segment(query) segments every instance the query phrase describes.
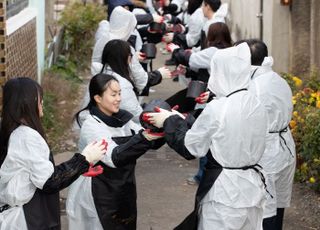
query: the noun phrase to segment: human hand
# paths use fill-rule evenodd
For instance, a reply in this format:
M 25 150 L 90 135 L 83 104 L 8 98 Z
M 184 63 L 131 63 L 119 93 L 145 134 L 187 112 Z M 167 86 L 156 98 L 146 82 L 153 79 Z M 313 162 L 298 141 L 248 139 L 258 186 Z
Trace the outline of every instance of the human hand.
M 164 137 L 164 133 L 163 132 L 159 133 L 154 133 L 150 131 L 152 130 L 148 129 L 145 129 L 142 133 L 143 136 L 149 141 L 153 141 Z
M 171 44 L 167 44 L 166 48 L 169 52 L 173 52 L 175 49 L 179 49 L 180 47 L 180 46 L 173 43 L 169 43 Z
M 101 160 L 107 149 L 108 143 L 103 139 L 102 141 L 98 142 L 94 142 L 87 145 L 83 150 L 81 154 L 84 156 L 85 156 L 86 160 L 91 163 L 94 162 Z
M 155 111 L 157 112 L 153 113 L 146 113 L 145 117 L 146 121 L 158 128 L 162 128 L 165 120 L 169 117 L 175 114 L 167 110 L 156 107 Z
M 205 92 L 201 94 L 200 95 L 199 97 L 195 98 L 195 101 L 200 104 L 204 104 L 208 101 L 210 92 L 208 91 Z
M 179 23 L 179 24 L 174 25 L 172 29 L 173 32 L 180 33 L 184 33 L 186 29 L 185 30 L 185 26 L 183 26 L 183 25 Z
M 172 15 L 170 14 L 165 14 L 164 16 L 164 20 L 169 21 L 171 21 L 172 17 Z
M 171 32 L 169 33 L 167 33 L 163 36 L 162 41 L 168 43 L 172 42 L 174 34 Z
M 145 60 L 146 58 L 146 54 L 142 52 L 138 51 L 137 50 L 136 55 L 137 57 L 140 62 Z
M 152 13 L 153 21 L 157 23 L 162 23 L 164 21 L 164 17 L 157 14 L 157 13 L 154 13 L 153 15 Z
M 100 165 L 98 165 L 94 167 L 92 163 L 91 162 L 89 168 L 87 172 L 81 175 L 88 177 L 94 177 L 103 173 L 103 167 Z
M 160 73 L 162 77 L 162 79 L 167 79 L 171 78 L 171 74 L 170 70 L 166 67 L 165 66 L 158 69 L 158 70 Z
M 164 6 L 168 6 L 170 4 L 170 0 L 162 0 L 163 7 Z

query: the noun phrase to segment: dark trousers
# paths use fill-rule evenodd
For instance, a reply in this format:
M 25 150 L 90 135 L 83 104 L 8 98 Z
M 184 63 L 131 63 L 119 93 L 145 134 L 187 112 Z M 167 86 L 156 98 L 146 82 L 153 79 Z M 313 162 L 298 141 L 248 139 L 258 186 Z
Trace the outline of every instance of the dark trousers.
M 277 211 L 277 215 L 272 217 L 266 218 L 263 221 L 263 230 L 282 230 L 283 221 L 284 215 L 284 208 L 278 208 Z

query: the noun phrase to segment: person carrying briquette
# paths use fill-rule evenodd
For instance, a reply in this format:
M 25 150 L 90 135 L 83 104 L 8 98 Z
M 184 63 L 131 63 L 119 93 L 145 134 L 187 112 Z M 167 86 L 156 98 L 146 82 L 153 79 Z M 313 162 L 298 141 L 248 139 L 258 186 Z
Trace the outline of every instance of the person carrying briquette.
M 103 138 L 109 143 L 107 152 L 102 160 L 96 164 L 103 167 L 103 173 L 94 177 L 88 177 L 82 176 L 70 187 L 66 204 L 66 209 L 68 216 L 70 230 L 86 230 L 90 229 L 99 230 L 135 230 L 137 219 L 137 206 L 136 201 L 137 197 L 135 175 L 136 160 L 150 149 L 156 149 L 160 147 L 164 144 L 163 136 L 151 133 L 147 130 L 143 130 L 142 127 L 131 120 L 133 115 L 127 111 L 120 109 L 121 95 L 122 89 L 116 77 L 108 74 L 101 73 L 94 76 L 90 81 L 89 87 L 90 99 L 88 105 L 77 113 L 75 117 L 79 122 L 79 114 L 86 109 L 90 112 L 81 126 L 78 148 L 83 149 L 86 144 L 98 139 Z
M 283 221 L 284 209 L 290 206 L 291 196 L 296 163 L 296 159 L 295 144 L 290 130 L 289 123 L 292 117 L 293 106 L 292 101 L 292 92 L 287 82 L 272 70 L 273 58 L 268 55 L 268 49 L 265 43 L 260 40 L 254 39 L 239 41 L 245 42 L 249 45 L 251 52 L 252 73 L 249 90 L 253 92 L 259 99 L 267 111 L 268 117 L 268 130 L 266 148 L 259 164 L 263 167 L 266 174 L 266 179 L 267 185 L 272 197 L 268 193 L 266 205 L 264 211 L 263 230 L 281 230 Z
M 190 129 L 182 115 L 162 109 L 157 113 L 148 113 L 149 122 L 158 127 L 163 127 L 167 144 L 179 154 L 188 160 L 205 156 L 208 158 L 203 177 L 196 194 L 195 209 L 175 230 L 189 229 L 208 230 L 217 229 L 221 230 L 238 229 L 262 230 L 263 207 L 266 191 L 263 175 L 258 164 L 264 151 L 265 147 L 267 128 L 267 117 L 264 107 L 255 96 L 247 90 L 250 80 L 250 51 L 247 44 L 241 44 L 235 47 L 218 50 L 212 59 L 211 66 L 211 73 L 209 81 L 209 89 L 215 94 L 217 98 L 208 103 Z
M 43 94 L 41 86 L 32 79 L 24 77 L 19 77 L 8 80 L 3 88 L 2 118 L 0 132 L 0 230 L 57 230 L 61 229 L 60 218 L 60 210 L 59 191 L 67 187 L 82 174 L 88 171 L 89 167 L 89 163 L 94 163 L 101 159 L 106 151 L 106 145 L 97 138 L 97 142 L 89 144 L 82 149 L 81 153 L 75 153 L 71 159 L 56 166 L 49 148 L 44 130 L 41 124 L 41 118 L 43 115 Z

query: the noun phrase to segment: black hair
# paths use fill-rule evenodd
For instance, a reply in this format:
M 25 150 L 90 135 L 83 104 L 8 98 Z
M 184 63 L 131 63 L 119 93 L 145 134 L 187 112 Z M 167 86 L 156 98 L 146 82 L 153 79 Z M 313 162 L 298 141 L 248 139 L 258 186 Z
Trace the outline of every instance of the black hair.
M 187 14 L 188 13 L 190 15 L 194 13 L 201 5 L 202 4 L 202 0 L 188 0 Z
M 133 55 L 131 53 L 130 45 L 128 42 L 118 39 L 113 39 L 115 40 L 110 40 L 104 47 L 101 60 L 102 60 L 103 68 L 102 66 L 101 73 L 102 73 L 106 66 L 108 66 L 116 73 L 127 80 L 131 83 L 133 87 L 135 92 L 137 92 L 135 85 L 133 81 L 130 76 L 130 70 L 128 61 L 128 57 Z
M 206 39 L 206 43 L 207 47 L 215 47 L 219 49 L 227 48 L 232 46 L 232 41 L 231 37 L 230 32 L 227 25 L 226 24 L 221 22 L 217 22 L 210 25 L 208 30 L 208 34 Z
M 208 5 L 209 5 L 213 12 L 215 12 L 219 9 L 221 5 L 221 1 L 219 0 L 204 0 L 204 3 Z
M 29 78 L 25 77 L 17 77 L 19 78 L 14 78 L 7 81 L 3 88 L 2 109 L 1 116 L 2 118 L 0 130 L 0 164 L 1 166 L 7 154 L 9 137 L 14 130 L 21 125 L 27 126 L 35 130 L 46 140 L 45 133 L 41 123 L 39 112 L 39 103 L 42 103 L 43 93 L 41 86 L 35 81 Z
M 260 66 L 262 65 L 264 58 L 268 56 L 268 49 L 265 43 L 262 41 L 258 39 L 247 39 L 245 40 L 240 40 L 235 43 L 235 45 L 238 45 L 244 42 L 246 42 L 248 45 L 250 49 L 251 55 L 251 65 Z
M 86 107 L 82 109 L 75 114 L 74 118 L 77 122 L 80 127 L 81 125 L 80 119 L 79 117 L 81 112 L 85 110 L 91 110 L 91 108 L 97 105 L 95 100 L 94 97 L 96 95 L 102 96 L 103 94 L 110 85 L 112 81 L 113 80 L 117 82 L 119 81 L 114 77 L 112 75 L 101 73 L 99 73 L 92 77 L 89 84 L 89 92 L 90 98 L 89 102 Z

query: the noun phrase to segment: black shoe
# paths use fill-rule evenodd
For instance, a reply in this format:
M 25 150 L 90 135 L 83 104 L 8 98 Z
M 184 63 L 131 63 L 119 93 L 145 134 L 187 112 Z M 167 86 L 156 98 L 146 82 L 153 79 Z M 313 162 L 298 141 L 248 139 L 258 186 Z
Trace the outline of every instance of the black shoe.
M 175 61 L 173 59 L 169 59 L 165 61 L 165 65 L 170 66 L 176 65 Z

